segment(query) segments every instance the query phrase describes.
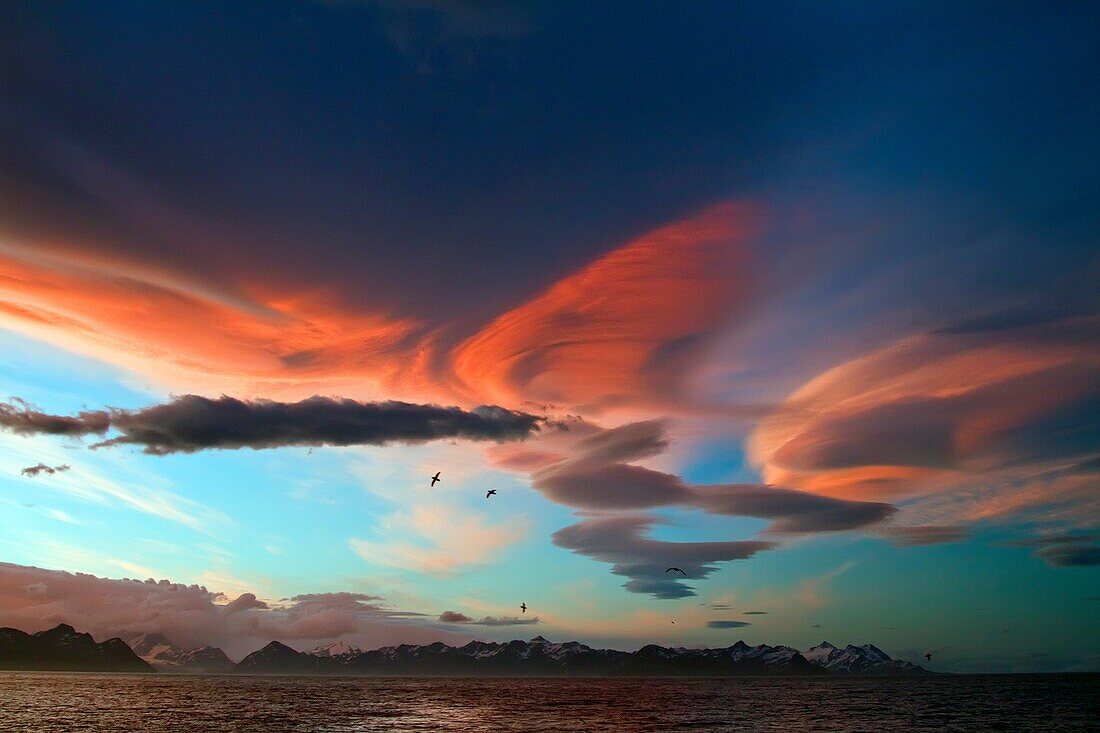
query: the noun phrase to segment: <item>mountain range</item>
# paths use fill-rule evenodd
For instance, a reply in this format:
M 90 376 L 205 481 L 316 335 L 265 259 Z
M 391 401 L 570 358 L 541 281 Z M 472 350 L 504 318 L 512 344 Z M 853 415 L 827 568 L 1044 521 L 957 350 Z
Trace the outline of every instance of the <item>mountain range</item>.
M 87 671 L 100 672 L 153 672 L 154 668 L 138 656 L 121 638 L 112 638 L 100 643 L 95 642 L 90 634 L 77 632 L 72 626 L 61 624 L 51 629 L 31 634 L 12 628 L 0 628 L 0 669 L 9 670 Z
M 365 651 L 340 641 L 302 653 L 275 640 L 235 664 L 220 649 L 208 646 L 190 650 L 182 649 L 161 633 L 129 635 L 130 646 L 117 637 L 97 644 L 89 634 L 81 634 L 64 624 L 32 635 L 11 628 L 0 629 L 0 669 L 254 674 L 262 675 L 469 676 L 579 676 L 904 675 L 929 673 L 921 667 L 893 658 L 873 645 L 837 647 L 825 641 L 803 652 L 787 646 L 747 645 L 742 640 L 729 647 L 712 649 L 671 648 L 651 644 L 633 652 L 593 648 L 575 641 L 556 644 L 538 635 L 528 641 L 492 642 L 472 641 L 458 648 L 438 642 L 426 645 L 401 644 Z

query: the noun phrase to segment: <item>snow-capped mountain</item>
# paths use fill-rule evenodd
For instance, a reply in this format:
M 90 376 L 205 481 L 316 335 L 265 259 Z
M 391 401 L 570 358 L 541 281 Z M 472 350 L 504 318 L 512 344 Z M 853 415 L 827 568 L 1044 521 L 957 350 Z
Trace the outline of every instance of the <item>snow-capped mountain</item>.
M 908 663 L 896 661 L 872 645 L 839 649 L 825 643 L 803 653 L 789 646 L 747 645 L 742 640 L 729 647 L 714 649 L 669 648 L 651 644 L 633 652 L 593 648 L 575 641 L 559 643 L 537 636 L 527 641 L 494 642 L 472 641 L 458 648 L 443 644 L 387 646 L 365 652 L 341 643 L 301 653 L 275 641 L 244 659 L 236 670 L 253 674 L 284 673 L 445 676 L 450 675 L 490 675 L 549 676 L 558 675 L 679 676 L 875 674 L 904 674 L 924 671 Z
M 458 648 L 439 642 L 426 645 L 403 644 L 365 651 L 342 641 L 301 652 L 274 640 L 236 665 L 219 649 L 210 646 L 185 651 L 161 633 L 131 635 L 132 648 L 118 638 L 99 643 L 64 624 L 33 635 L 14 629 L 0 629 L 0 669 L 54 669 L 96 671 L 235 672 L 245 674 L 441 676 L 586 676 L 901 675 L 928 673 L 921 667 L 893 658 L 872 644 L 839 648 L 825 641 L 802 652 L 788 646 L 750 645 L 740 641 L 726 648 L 702 649 L 648 645 L 634 652 L 594 648 L 575 641 L 560 643 L 538 636 L 526 641 L 492 642 L 472 641 Z
M 801 653 L 809 662 L 832 673 L 866 675 L 925 673 L 921 667 L 901 660 L 895 660 L 872 644 L 865 644 L 861 646 L 848 645 L 842 649 L 824 641 Z
M 217 673 L 230 671 L 234 665 L 220 648 L 209 646 L 188 650 L 182 649 L 162 633 L 145 633 L 131 637 L 129 643 L 134 653 L 160 671 Z
M 342 641 L 316 647 L 305 653 L 313 656 L 330 658 L 331 657 L 337 657 L 352 656 L 360 654 L 364 651 L 358 647 Z

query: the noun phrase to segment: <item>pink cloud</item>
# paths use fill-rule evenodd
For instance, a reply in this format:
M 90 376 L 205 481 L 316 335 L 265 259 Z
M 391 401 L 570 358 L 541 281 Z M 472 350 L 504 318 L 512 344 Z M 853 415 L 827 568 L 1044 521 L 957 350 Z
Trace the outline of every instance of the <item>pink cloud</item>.
M 150 580 L 110 579 L 91 575 L 0 563 L 0 625 L 34 632 L 65 622 L 100 639 L 113 636 L 160 631 L 179 644 L 191 648 L 209 644 L 222 647 L 229 655 L 239 657 L 277 639 L 303 649 L 340 637 L 364 648 L 394 643 L 424 643 L 450 636 L 416 623 L 421 614 L 389 608 L 381 597 L 352 592 L 304 594 L 277 603 L 260 600 L 253 593 L 244 593 L 227 603 L 225 597 L 202 586 Z

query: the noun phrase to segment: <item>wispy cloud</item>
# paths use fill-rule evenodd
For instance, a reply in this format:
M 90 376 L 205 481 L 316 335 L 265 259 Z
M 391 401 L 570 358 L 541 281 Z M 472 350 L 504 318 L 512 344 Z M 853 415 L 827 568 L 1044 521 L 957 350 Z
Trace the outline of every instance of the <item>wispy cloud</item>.
M 392 515 L 383 521 L 383 526 L 390 536 L 384 540 L 351 539 L 348 543 L 355 553 L 370 563 L 400 568 L 426 574 L 447 575 L 468 566 L 486 563 L 506 547 L 523 537 L 527 530 L 526 521 L 513 519 L 491 525 L 483 516 L 475 513 L 459 513 L 440 505 L 423 505 L 414 508 L 409 512 Z

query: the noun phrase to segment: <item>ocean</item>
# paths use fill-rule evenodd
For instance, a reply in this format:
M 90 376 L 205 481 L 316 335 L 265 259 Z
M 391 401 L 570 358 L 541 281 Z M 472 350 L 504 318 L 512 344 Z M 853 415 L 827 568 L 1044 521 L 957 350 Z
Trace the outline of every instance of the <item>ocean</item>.
M 407 731 L 717 731 L 801 733 L 805 731 L 1100 731 L 1100 675 L 940 676 L 872 679 L 742 678 L 708 679 L 418 679 L 59 674 L 0 672 L 0 731 L 84 731 L 93 733 L 145 731 L 326 732 Z

